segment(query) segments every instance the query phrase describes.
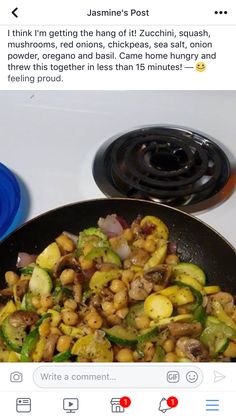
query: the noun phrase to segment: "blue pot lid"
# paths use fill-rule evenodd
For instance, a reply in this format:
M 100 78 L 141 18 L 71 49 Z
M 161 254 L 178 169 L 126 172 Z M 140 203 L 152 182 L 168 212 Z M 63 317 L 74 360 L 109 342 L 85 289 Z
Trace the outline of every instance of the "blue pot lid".
M 15 217 L 19 207 L 20 203 L 20 188 L 16 178 L 12 172 L 5 166 L 0 162 L 0 238 L 8 230 L 12 223 Z

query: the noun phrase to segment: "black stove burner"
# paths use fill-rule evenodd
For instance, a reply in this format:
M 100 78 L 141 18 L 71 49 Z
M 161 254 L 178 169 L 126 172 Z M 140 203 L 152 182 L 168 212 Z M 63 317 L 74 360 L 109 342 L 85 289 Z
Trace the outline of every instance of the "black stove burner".
M 93 171 L 94 179 L 101 190 L 109 197 L 126 197 L 141 198 L 164 203 L 174 206 L 183 206 L 194 205 L 215 195 L 225 186 L 230 176 L 230 165 L 227 157 L 222 149 L 210 139 L 201 134 L 183 129 L 159 126 L 142 128 L 134 131 L 128 132 L 109 141 L 102 145 L 95 156 Z

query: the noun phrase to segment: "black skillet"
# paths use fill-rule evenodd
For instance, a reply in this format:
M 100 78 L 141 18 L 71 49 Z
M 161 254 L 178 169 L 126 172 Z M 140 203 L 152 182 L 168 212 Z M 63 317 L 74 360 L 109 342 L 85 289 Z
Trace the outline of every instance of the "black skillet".
M 168 225 L 170 232 L 170 240 L 177 243 L 178 252 L 182 260 L 195 262 L 206 272 L 209 283 L 217 284 L 231 293 L 236 294 L 236 253 L 234 248 L 219 234 L 208 226 L 197 219 L 183 212 L 164 205 L 141 200 L 125 199 L 99 199 L 75 203 L 52 210 L 28 222 L 5 239 L 0 245 L 0 287 L 4 287 L 4 273 L 8 270 L 15 270 L 18 251 L 38 254 L 64 230 L 77 234 L 85 228 L 96 225 L 98 218 L 114 213 L 122 216 L 130 222 L 139 215 L 155 215 L 159 217 Z

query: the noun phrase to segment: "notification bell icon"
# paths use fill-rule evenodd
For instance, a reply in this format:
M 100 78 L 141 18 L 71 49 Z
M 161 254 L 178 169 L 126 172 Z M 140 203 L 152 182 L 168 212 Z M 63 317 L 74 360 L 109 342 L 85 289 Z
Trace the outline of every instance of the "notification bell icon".
M 159 411 L 161 411 L 163 413 L 167 412 L 166 411 L 171 409 L 177 407 L 178 403 L 178 399 L 174 396 L 172 396 L 167 399 L 163 397 L 160 402 L 159 405 Z
M 165 413 L 166 411 L 171 409 L 171 408 L 169 405 L 168 407 L 167 400 L 168 399 L 162 398 L 159 405 L 159 411 L 162 411 L 160 412 Z

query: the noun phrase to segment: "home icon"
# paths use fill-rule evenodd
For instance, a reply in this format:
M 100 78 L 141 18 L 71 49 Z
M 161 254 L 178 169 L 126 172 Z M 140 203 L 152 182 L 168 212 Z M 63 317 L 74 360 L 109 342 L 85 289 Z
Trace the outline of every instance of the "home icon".
M 110 402 L 111 404 L 111 409 L 112 413 L 124 413 L 125 411 L 124 406 L 123 408 L 120 404 L 120 398 L 112 398 Z

